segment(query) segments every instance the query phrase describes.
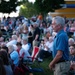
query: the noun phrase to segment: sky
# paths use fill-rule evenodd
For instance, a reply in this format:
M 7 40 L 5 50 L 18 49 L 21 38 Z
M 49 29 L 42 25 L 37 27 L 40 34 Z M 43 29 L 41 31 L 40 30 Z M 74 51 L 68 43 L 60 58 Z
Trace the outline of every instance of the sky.
M 36 1 L 34 0 L 29 0 L 29 1 L 34 3 Z M 10 0 L 5 0 L 8 1 Z M 21 0 L 19 0 L 19 1 L 20 1 Z
M 29 2 L 33 2 L 34 4 L 35 0 L 29 0 Z

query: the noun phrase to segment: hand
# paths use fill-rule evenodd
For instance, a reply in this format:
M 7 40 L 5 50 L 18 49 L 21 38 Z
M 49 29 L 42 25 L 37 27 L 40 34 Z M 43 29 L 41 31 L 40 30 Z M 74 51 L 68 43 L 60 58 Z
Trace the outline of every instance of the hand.
M 37 41 L 37 38 L 33 39 L 36 41 Z
M 75 63 L 73 64 L 71 64 L 70 68 L 71 70 L 75 70 Z
M 52 61 L 49 65 L 50 70 L 54 70 L 55 64 L 54 65 Z

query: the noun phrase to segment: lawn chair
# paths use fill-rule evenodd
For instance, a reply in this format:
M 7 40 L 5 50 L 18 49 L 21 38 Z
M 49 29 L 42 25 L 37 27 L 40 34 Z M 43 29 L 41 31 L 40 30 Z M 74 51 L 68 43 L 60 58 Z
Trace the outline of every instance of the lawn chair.
M 32 52 L 32 53 L 31 57 L 27 57 L 32 59 L 32 62 L 34 62 L 36 58 L 37 61 L 37 56 L 39 52 L 39 47 L 35 46 Z
M 43 68 L 41 66 L 40 68 L 36 67 L 34 68 L 30 66 L 30 65 L 34 63 L 35 60 L 38 60 L 37 56 L 39 52 L 40 48 L 39 50 L 39 47 L 35 46 L 33 49 L 32 54 L 29 58 L 28 56 L 29 59 L 31 58 L 30 62 L 29 60 L 27 61 L 25 62 L 23 59 L 23 63 L 28 66 L 29 70 L 30 73 L 37 72 L 44 72 Z

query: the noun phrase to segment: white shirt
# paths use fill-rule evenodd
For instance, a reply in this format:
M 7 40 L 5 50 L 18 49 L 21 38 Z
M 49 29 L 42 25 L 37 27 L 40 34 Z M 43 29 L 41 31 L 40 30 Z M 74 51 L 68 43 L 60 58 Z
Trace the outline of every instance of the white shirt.
M 28 44 L 24 45 L 23 43 L 22 48 L 27 51 L 28 51 L 30 47 L 29 46 Z
M 49 43 L 49 47 L 48 45 L 49 49 L 48 51 L 50 52 L 53 51 L 53 42 Z
M 6 44 L 7 48 L 9 45 L 16 45 L 17 44 L 17 40 L 12 40 Z
M 48 40 L 45 44 L 48 48 L 48 50 L 45 46 L 44 50 L 46 51 L 50 51 L 49 52 L 53 51 L 53 42 L 50 43 Z
M 29 47 L 28 42 L 27 44 L 23 45 L 25 44 L 22 45 L 22 49 L 20 54 L 24 52 L 25 53 L 24 58 L 26 60 L 28 60 L 28 58 L 26 58 L 30 56 L 29 52 L 30 46 Z
M 48 40 L 45 44 L 46 47 L 47 46 L 49 49 L 49 42 Z M 44 49 L 46 51 L 47 51 L 49 50 L 45 47 Z
M 50 31 L 51 35 L 53 31 L 53 29 L 51 25 L 50 28 L 49 26 L 47 30 Z
M 27 60 L 30 55 L 28 51 L 23 48 L 22 47 L 19 53 L 20 57 L 21 57 L 23 53 L 24 55 L 24 59 Z

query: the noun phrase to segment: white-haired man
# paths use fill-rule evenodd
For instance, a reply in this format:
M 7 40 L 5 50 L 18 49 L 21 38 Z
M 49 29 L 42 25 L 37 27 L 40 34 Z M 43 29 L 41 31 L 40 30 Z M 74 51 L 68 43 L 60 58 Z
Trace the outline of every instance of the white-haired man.
M 6 46 L 8 47 L 10 45 L 14 45 L 14 47 L 17 43 L 17 35 L 12 35 L 12 40 L 7 43 Z
M 64 32 L 65 19 L 63 17 L 57 16 L 53 18 L 52 21 L 52 27 L 55 32 L 57 32 L 57 34 L 54 40 L 53 47 L 53 54 L 52 52 L 53 56 L 53 60 L 50 62 L 49 67 L 50 69 L 54 71 L 54 75 L 68 75 L 68 72 L 70 68 L 69 55 L 69 48 L 68 41 L 68 37 L 65 31 Z
M 75 43 L 74 38 L 69 38 L 68 43 L 69 41 L 69 46 L 74 44 Z
M 22 50 L 20 51 L 20 55 L 22 55 L 22 53 L 26 53 L 24 55 L 24 59 L 27 60 L 28 58 L 26 57 L 30 56 L 29 49 L 30 51 L 30 47 L 28 43 L 28 38 L 24 38 L 22 41 Z

